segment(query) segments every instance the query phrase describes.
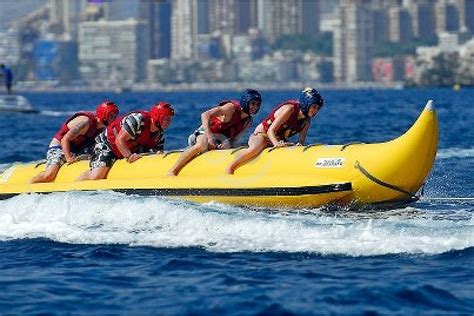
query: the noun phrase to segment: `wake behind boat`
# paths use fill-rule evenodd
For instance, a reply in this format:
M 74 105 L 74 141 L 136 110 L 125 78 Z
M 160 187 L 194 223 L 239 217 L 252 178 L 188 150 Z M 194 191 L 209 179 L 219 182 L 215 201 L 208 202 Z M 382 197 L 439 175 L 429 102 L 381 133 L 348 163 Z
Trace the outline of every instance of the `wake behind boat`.
M 0 95 L 0 112 L 13 112 L 34 113 L 38 113 L 39 111 L 34 109 L 30 103 L 25 97 L 18 95 Z
M 351 204 L 385 204 L 408 203 L 416 200 L 415 194 L 424 183 L 433 165 L 437 150 L 438 134 L 438 125 L 433 103 L 429 101 L 418 119 L 406 133 L 391 141 L 371 144 L 354 143 L 343 145 L 322 145 L 318 144 L 267 149 L 254 160 L 238 169 L 234 175 L 225 175 L 225 168 L 242 149 L 218 150 L 208 152 L 191 161 L 177 177 L 168 177 L 167 172 L 179 157 L 180 152 L 172 152 L 144 157 L 132 165 L 123 160 L 117 161 L 109 172 L 107 179 L 81 182 L 75 181 L 77 176 L 88 169 L 88 163 L 83 161 L 61 168 L 55 182 L 49 183 L 29 184 L 30 178 L 45 169 L 45 164 L 27 164 L 13 166 L 5 171 L 0 179 L 0 198 L 7 198 L 24 193 L 49 193 L 53 192 L 110 190 L 132 194 L 170 196 L 202 203 L 213 201 L 231 204 L 270 207 L 318 207 L 330 204 L 344 205 Z

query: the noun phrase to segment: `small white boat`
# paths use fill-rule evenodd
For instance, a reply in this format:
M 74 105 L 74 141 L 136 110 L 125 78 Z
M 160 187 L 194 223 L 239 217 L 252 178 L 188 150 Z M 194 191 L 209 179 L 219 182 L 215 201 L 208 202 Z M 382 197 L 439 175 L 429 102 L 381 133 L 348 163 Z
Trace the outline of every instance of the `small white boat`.
M 25 97 L 18 95 L 0 95 L 0 112 L 13 112 L 34 113 L 39 111 L 35 110 L 30 103 Z

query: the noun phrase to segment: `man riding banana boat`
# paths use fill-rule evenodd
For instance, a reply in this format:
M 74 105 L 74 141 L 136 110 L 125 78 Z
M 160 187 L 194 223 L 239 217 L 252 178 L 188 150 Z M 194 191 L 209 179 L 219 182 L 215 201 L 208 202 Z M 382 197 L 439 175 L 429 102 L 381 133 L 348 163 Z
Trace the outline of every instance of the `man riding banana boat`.
M 95 114 L 91 112 L 77 112 L 65 121 L 54 136 L 49 145 L 47 152 L 46 165 L 47 169 L 31 179 L 31 183 L 48 182 L 54 181 L 61 166 L 66 163 L 71 164 L 75 163 L 78 159 L 79 154 L 84 153 L 88 153 L 93 146 L 95 138 L 103 128 L 113 121 L 117 117 L 119 110 L 116 104 L 109 101 L 105 101 L 97 107 Z
M 256 90 L 248 89 L 241 96 L 240 101 L 234 100 L 228 100 L 220 102 L 217 106 L 201 114 L 202 125 L 192 133 L 188 140 L 190 147 L 184 151 L 176 163 L 168 173 L 171 176 L 176 176 L 187 163 L 198 155 L 208 150 L 221 149 L 227 149 L 235 146 L 242 135 L 252 124 L 252 117 L 259 111 L 262 100 L 260 93 Z
M 160 102 L 152 106 L 151 111 L 140 111 L 132 112 L 114 121 L 108 126 L 106 130 L 97 136 L 92 157 L 90 161 L 90 170 L 85 172 L 79 176 L 78 180 L 94 180 L 106 178 L 109 171 L 117 159 L 125 158 L 128 163 L 133 163 L 142 157 L 141 153 L 151 151 L 162 151 L 165 143 L 164 132 L 171 124 L 174 111 L 170 104 L 165 102 Z

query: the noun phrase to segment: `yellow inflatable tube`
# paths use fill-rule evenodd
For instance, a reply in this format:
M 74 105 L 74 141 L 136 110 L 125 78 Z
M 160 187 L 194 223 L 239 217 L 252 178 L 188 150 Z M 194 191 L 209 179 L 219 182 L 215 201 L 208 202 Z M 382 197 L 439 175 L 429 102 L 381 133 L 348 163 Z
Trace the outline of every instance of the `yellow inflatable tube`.
M 295 146 L 275 149 L 268 148 L 254 160 L 238 169 L 234 175 L 226 175 L 224 170 L 242 149 L 222 150 L 208 152 L 191 161 L 176 178 L 165 175 L 179 157 L 180 152 L 171 152 L 144 157 L 131 165 L 123 160 L 116 161 L 105 180 L 75 182 L 77 176 L 88 169 L 88 162 L 84 161 L 62 167 L 55 181 L 51 183 L 29 184 L 30 178 L 45 169 L 45 165 L 30 164 L 16 165 L 9 168 L 0 176 L 0 198 L 7 198 L 24 193 L 44 193 L 74 191 L 110 190 L 132 194 L 176 197 L 200 203 L 214 201 L 231 204 L 268 207 L 318 207 L 330 204 L 388 204 L 414 201 L 416 193 L 425 181 L 433 165 L 437 149 L 438 127 L 436 114 L 431 99 L 417 120 L 407 132 L 396 139 L 384 143 L 363 144 Z

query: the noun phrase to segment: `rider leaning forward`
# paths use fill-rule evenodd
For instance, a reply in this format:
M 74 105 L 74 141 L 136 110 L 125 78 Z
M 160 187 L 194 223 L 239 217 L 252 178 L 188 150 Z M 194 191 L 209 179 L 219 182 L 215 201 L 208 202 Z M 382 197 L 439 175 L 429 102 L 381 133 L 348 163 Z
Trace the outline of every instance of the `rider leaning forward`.
M 169 103 L 160 102 L 152 106 L 151 111 L 135 111 L 117 119 L 118 107 L 113 102 L 105 102 L 98 106 L 96 113 L 82 112 L 76 113 L 63 124 L 52 140 L 48 149 L 46 170 L 32 179 L 32 183 L 53 181 L 63 163 L 71 164 L 77 161 L 77 155 L 85 149 L 93 148 L 90 169 L 79 176 L 78 180 L 104 179 L 117 159 L 125 158 L 128 163 L 132 163 L 141 158 L 144 152 L 162 152 L 164 144 L 164 132 L 171 124 L 174 111 Z M 169 170 L 168 175 L 176 176 L 187 163 L 203 152 L 210 150 L 231 148 L 236 146 L 239 139 L 252 123 L 252 117 L 259 111 L 262 100 L 261 94 L 257 90 L 247 89 L 239 100 L 226 100 L 201 114 L 201 125 L 188 138 L 189 147 L 183 152 L 173 167 Z M 259 124 L 251 135 L 248 142 L 249 147 L 240 154 L 226 169 L 226 174 L 233 174 L 235 170 L 258 155 L 267 147 L 281 147 L 290 145 L 287 141 L 289 137 L 298 134 L 298 145 L 304 145 L 311 121 L 325 103 L 317 89 L 307 87 L 302 91 L 298 100 L 288 100 L 277 105 L 265 119 Z M 105 131 L 100 130 L 106 125 Z
M 216 106 L 208 110 L 201 114 L 201 126 L 193 132 L 188 139 L 189 147 L 183 152 L 174 166 L 169 171 L 168 175 L 172 176 L 176 176 L 187 163 L 203 152 L 216 149 L 228 149 L 236 146 L 239 139 L 246 130 L 252 123 L 252 116 L 259 111 L 262 100 L 260 93 L 256 90 L 248 89 L 241 95 L 240 101 L 234 100 L 228 100 L 222 101 Z
M 302 91 L 299 100 L 288 100 L 281 103 L 257 126 L 254 132 L 250 137 L 248 143 L 249 147 L 240 154 L 226 169 L 226 174 L 233 174 L 237 168 L 246 163 L 261 153 L 266 147 L 281 147 L 290 145 L 287 142 L 288 138 L 294 135 L 299 134 L 297 145 L 303 145 L 306 139 L 307 133 L 312 119 L 322 107 L 324 102 L 320 94 L 316 89 L 307 87 Z
M 88 112 L 78 112 L 73 115 L 64 122 L 54 136 L 49 145 L 46 156 L 46 170 L 31 179 L 30 183 L 49 182 L 54 181 L 61 166 L 66 163 L 71 164 L 77 161 L 79 155 L 88 153 L 94 145 L 94 139 L 105 126 L 113 121 L 117 117 L 119 110 L 116 104 L 110 101 L 106 101 L 96 107 L 96 113 Z
M 159 152 L 163 150 L 165 140 L 164 136 L 164 132 L 171 124 L 174 111 L 170 104 L 165 102 L 160 102 L 152 106 L 151 111 L 135 111 L 115 120 L 101 133 L 97 136 L 90 164 L 90 170 L 80 175 L 78 180 L 89 180 L 102 179 L 106 178 L 109 171 L 117 159 L 125 158 L 128 163 L 133 163 L 142 157 L 142 154 L 148 152 Z

